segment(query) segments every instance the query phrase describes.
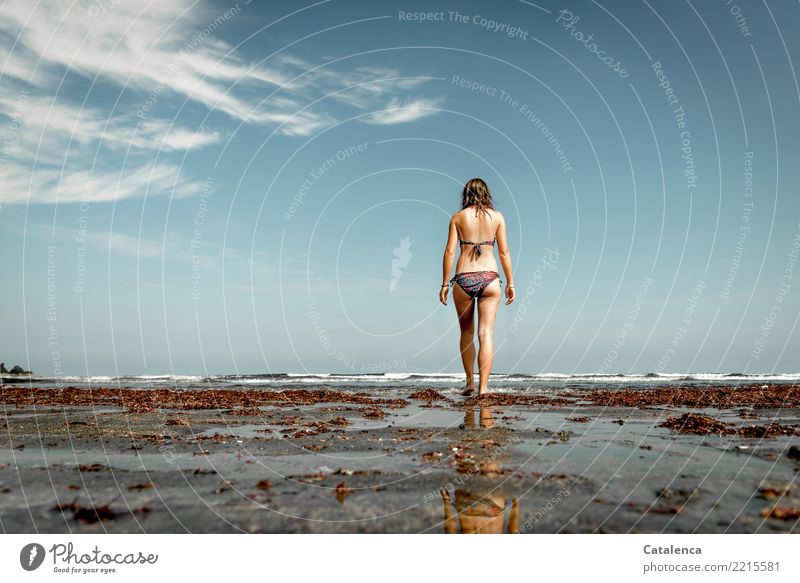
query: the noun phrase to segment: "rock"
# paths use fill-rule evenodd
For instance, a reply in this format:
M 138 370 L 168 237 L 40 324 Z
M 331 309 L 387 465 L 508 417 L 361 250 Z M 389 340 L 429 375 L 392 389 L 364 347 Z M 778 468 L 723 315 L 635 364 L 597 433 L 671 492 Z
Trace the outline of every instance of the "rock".
M 787 456 L 792 459 L 799 460 L 800 460 L 800 446 L 796 445 L 792 445 L 789 449 L 787 453 Z
M 0 363 L 0 374 L 21 375 L 29 375 L 32 373 L 29 371 L 25 371 L 22 367 L 18 366 L 14 366 L 10 371 L 6 369 L 4 363 Z

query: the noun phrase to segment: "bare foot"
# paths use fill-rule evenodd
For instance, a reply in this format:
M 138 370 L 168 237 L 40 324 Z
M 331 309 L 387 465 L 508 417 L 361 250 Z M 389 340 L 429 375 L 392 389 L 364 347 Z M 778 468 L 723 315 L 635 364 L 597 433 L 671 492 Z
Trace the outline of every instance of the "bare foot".
M 489 395 L 489 392 L 488 387 L 486 388 L 480 388 L 478 394 L 479 397 L 485 397 Z
M 471 375 L 468 375 L 468 379 L 466 382 L 466 388 L 462 390 L 461 395 L 464 396 L 469 396 L 473 394 L 475 390 L 474 378 L 470 378 Z

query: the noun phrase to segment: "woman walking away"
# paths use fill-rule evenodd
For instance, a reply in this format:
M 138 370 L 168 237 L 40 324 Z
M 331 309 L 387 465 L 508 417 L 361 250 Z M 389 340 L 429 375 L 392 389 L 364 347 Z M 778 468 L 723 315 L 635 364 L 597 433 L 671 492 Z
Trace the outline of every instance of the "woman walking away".
M 494 356 L 493 333 L 496 313 L 501 300 L 500 279 L 493 250 L 496 242 L 500 260 L 507 282 L 505 293 L 507 305 L 514 301 L 514 290 L 511 258 L 507 242 L 505 221 L 503 215 L 493 207 L 492 196 L 486 183 L 481 178 L 473 178 L 463 187 L 461 209 L 451 217 L 448 238 L 443 257 L 443 276 L 439 299 L 446 306 L 449 284 L 453 284 L 453 296 L 460 328 L 460 351 L 466 378 L 466 386 L 461 395 L 471 395 L 474 391 L 474 373 L 475 351 L 473 340 L 475 329 L 475 308 L 477 307 L 479 350 L 478 355 L 479 377 L 479 395 L 488 394 L 488 384 Z M 461 251 L 456 264 L 456 272 L 453 278 L 448 280 L 453 268 L 456 251 L 459 246 Z

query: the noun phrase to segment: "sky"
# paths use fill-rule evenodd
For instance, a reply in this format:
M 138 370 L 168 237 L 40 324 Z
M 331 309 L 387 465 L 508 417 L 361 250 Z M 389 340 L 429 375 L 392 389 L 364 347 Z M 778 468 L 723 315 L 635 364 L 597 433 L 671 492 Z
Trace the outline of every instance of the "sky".
M 517 300 L 499 309 L 494 335 L 497 373 L 797 372 L 800 255 L 800 89 L 798 84 L 800 4 L 787 2 L 592 1 L 404 2 L 193 2 L 41 1 L 6 0 L 0 7 L 0 294 L 3 308 L 0 360 L 46 375 L 460 372 L 456 310 L 437 301 L 449 216 L 459 209 L 461 188 L 471 177 L 483 177 L 507 220 Z

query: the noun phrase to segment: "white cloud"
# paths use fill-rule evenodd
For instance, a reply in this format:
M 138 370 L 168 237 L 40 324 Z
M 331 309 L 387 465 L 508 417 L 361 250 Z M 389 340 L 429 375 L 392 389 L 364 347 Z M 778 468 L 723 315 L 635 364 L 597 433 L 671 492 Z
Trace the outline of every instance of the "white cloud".
M 364 122 L 381 125 L 402 123 L 419 119 L 436 114 L 443 99 L 430 99 L 420 98 L 412 100 L 403 105 L 398 98 L 393 98 L 388 105 L 382 110 L 376 111 L 361 118 Z
M 181 151 L 194 149 L 218 142 L 223 138 L 219 131 L 193 130 L 173 124 L 168 120 L 146 118 L 142 120 L 130 113 L 118 113 L 112 116 L 106 116 L 96 109 L 63 103 L 46 96 L 29 97 L 23 102 L 6 91 L 0 90 L 0 112 L 17 113 L 20 128 L 15 139 L 16 147 L 20 149 L 17 155 L 25 159 L 48 163 L 57 163 L 65 157 L 67 143 L 73 148 L 90 145 L 101 145 L 112 150 L 123 151 L 129 147 L 159 151 Z
M 77 202 L 88 192 L 91 201 L 108 201 L 148 194 L 186 196 L 199 191 L 198 183 L 179 177 L 178 169 L 167 160 L 154 165 L 150 161 L 155 150 L 163 154 L 204 148 L 227 139 L 223 128 L 192 128 L 167 118 L 186 100 L 224 113 L 238 122 L 275 126 L 285 136 L 309 136 L 351 115 L 334 111 L 333 106 L 375 112 L 359 120 L 382 125 L 404 123 L 432 115 L 441 99 L 416 98 L 402 105 L 398 93 L 419 88 L 428 78 L 405 78 L 389 67 L 354 64 L 349 60 L 321 64 L 281 51 L 264 63 L 254 63 L 223 39 L 234 31 L 233 23 L 246 19 L 253 5 L 213 6 L 192 0 L 140 3 L 117 0 L 6 0 L 0 7 L 0 122 L 13 111 L 22 88 L 30 93 L 12 142 L 6 145 L 6 165 L 0 196 L 1 204 Z M 375 111 L 389 98 L 389 111 Z M 331 96 L 304 110 L 309 103 L 327 95 Z M 121 181 L 119 168 L 128 166 Z
M 162 242 L 152 239 L 135 237 L 118 232 L 98 231 L 89 230 L 81 231 L 77 229 L 60 226 L 53 228 L 53 226 L 34 223 L 28 223 L 24 228 L 25 235 L 52 242 L 75 242 L 81 239 L 81 243 L 85 243 L 89 247 L 99 250 L 110 251 L 115 254 L 144 257 L 158 257 L 164 254 L 166 248 Z M 22 231 L 22 227 L 15 227 L 18 231 Z
M 45 203 L 106 202 L 134 197 L 162 195 L 167 194 L 179 198 L 193 195 L 202 191 L 203 182 L 182 177 L 179 167 L 164 163 L 146 163 L 136 167 L 120 170 L 99 170 L 76 169 L 68 171 L 56 168 L 37 168 L 17 166 L 10 166 L 3 177 L 0 203 L 5 204 Z

